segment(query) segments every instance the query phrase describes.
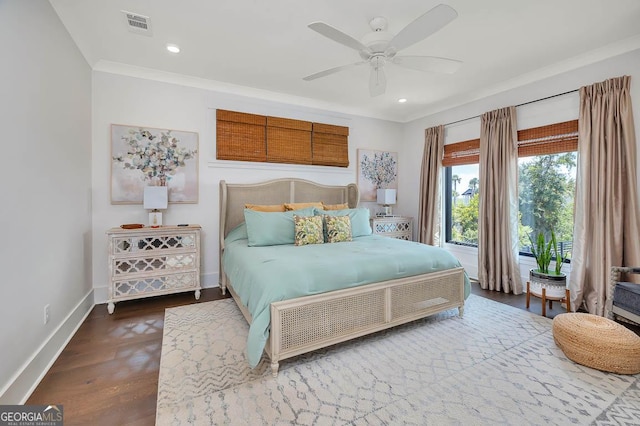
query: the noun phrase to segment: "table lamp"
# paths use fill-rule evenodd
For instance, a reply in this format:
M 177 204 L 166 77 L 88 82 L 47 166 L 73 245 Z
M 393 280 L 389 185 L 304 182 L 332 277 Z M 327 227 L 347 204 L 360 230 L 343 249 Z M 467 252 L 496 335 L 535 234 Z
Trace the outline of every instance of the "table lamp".
M 392 209 L 391 205 L 396 204 L 396 189 L 377 189 L 377 203 L 383 205 L 384 209 L 384 216 L 392 216 Z
M 149 226 L 154 227 L 162 226 L 162 213 L 158 210 L 162 209 L 166 209 L 168 205 L 168 186 L 145 186 L 144 189 L 143 203 L 145 209 L 150 209 L 149 218 Z

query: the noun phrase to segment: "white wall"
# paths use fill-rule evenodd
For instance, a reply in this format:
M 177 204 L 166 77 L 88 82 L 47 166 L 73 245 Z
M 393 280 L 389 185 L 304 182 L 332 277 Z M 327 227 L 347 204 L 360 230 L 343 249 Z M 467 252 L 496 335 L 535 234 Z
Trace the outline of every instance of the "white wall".
M 219 180 L 235 183 L 257 182 L 282 177 L 296 177 L 328 184 L 344 184 L 356 181 L 356 150 L 360 148 L 401 151 L 402 124 L 341 114 L 246 97 L 199 88 L 98 71 L 93 71 L 92 179 L 93 193 L 93 278 L 96 304 L 107 300 L 107 252 L 105 230 L 124 223 L 146 223 L 148 212 L 139 205 L 110 205 L 110 127 L 111 123 L 190 131 L 199 133 L 199 204 L 171 204 L 163 214 L 163 221 L 168 224 L 185 223 L 199 223 L 203 228 L 203 285 L 207 287 L 218 286 L 218 256 Z M 217 108 L 340 125 L 349 127 L 349 168 L 343 168 L 216 161 L 215 156 L 215 116 Z M 366 207 L 378 207 L 373 203 L 362 203 Z M 406 193 L 400 189 L 401 198 Z
M 636 124 L 636 141 L 640 144 L 640 49 L 616 57 L 568 72 L 455 108 L 407 123 L 404 129 L 403 158 L 403 166 L 399 172 L 401 181 L 411 183 L 406 192 L 418 194 L 421 155 L 424 143 L 424 129 L 441 124 L 453 123 L 461 119 L 465 121 L 444 127 L 446 144 L 479 137 L 480 133 L 480 118 L 465 120 L 491 110 L 507 106 L 521 104 L 577 89 L 583 86 L 624 75 L 632 75 L 631 94 L 635 108 L 633 117 Z M 579 95 L 574 93 L 555 98 L 522 106 L 517 108 L 518 129 L 527 128 L 578 118 Z M 444 246 L 460 259 L 470 276 L 478 277 L 477 249 L 473 248 L 444 244 Z M 418 217 L 417 194 L 415 200 L 399 199 L 399 207 L 408 214 Z M 528 270 L 535 265 L 534 259 L 529 257 L 520 257 L 520 264 L 523 283 L 528 279 Z
M 48 2 L 39 1 L 0 1 L 0 39 L 4 42 L 0 69 L 0 119 L 2 155 L 0 178 L 2 185 L 2 207 L 0 211 L 3 240 L 0 250 L 0 269 L 2 276 L 0 287 L 0 404 L 18 403 L 23 401 L 91 307 L 92 297 L 91 274 L 91 135 L 90 124 L 91 98 L 90 69 Z M 44 307 L 50 304 L 50 322 L 43 324 Z

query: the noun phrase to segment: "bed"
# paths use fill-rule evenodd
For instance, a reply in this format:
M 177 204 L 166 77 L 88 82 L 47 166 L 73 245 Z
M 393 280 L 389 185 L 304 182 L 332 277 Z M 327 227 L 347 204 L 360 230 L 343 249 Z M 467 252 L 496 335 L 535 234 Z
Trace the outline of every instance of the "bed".
M 364 209 L 357 209 L 359 194 L 357 185 L 331 186 L 300 179 L 279 179 L 255 184 L 230 184 L 220 181 L 220 284 L 223 295 L 228 290 L 250 325 L 247 352 L 248 364 L 255 366 L 264 351 L 270 359 L 272 373 L 276 377 L 281 360 L 428 316 L 446 310 L 457 308 L 461 317 L 464 311 L 464 301 L 469 293 L 469 281 L 458 261 L 446 251 L 432 246 L 354 231 L 353 241 L 334 244 L 317 244 L 300 247 L 289 244 L 256 247 L 249 246 L 245 221 L 245 204 L 274 205 L 288 203 L 308 203 L 321 201 L 327 204 L 347 204 L 350 213 L 360 214 Z M 433 264 L 423 267 L 410 257 L 435 259 Z M 312 259 L 309 264 L 302 264 L 304 256 Z M 329 271 L 329 275 L 323 278 L 321 269 Z M 400 253 L 400 258 L 394 259 L 395 253 Z

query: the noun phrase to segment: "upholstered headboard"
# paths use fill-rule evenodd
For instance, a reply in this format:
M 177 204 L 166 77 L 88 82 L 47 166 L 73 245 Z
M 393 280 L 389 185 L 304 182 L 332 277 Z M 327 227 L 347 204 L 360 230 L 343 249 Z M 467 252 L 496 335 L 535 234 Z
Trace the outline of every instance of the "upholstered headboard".
M 336 204 L 347 203 L 351 209 L 357 207 L 359 200 L 359 191 L 356 184 L 351 183 L 345 186 L 332 186 L 319 184 L 308 180 L 289 178 L 284 178 L 253 184 L 228 184 L 225 180 L 220 181 L 220 241 L 222 250 L 224 239 L 230 231 L 244 221 L 244 207 L 246 203 L 257 204 L 274 204 L 312 202 L 322 201 L 327 204 Z

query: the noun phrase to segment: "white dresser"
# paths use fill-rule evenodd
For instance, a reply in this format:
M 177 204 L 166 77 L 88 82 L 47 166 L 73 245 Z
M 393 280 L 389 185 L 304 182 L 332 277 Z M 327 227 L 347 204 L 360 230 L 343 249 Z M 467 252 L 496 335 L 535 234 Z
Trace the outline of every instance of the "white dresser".
M 378 234 L 394 238 L 397 238 L 412 241 L 412 225 L 413 219 L 412 217 L 398 216 L 382 216 L 380 217 L 375 217 L 371 218 L 371 224 L 374 234 Z
M 187 226 L 164 226 L 156 228 L 145 227 L 138 229 L 113 228 L 107 231 L 109 262 L 109 291 L 108 310 L 111 315 L 114 311 L 116 302 L 121 301 L 194 290 L 196 299 L 200 298 L 200 225 L 189 225 Z

